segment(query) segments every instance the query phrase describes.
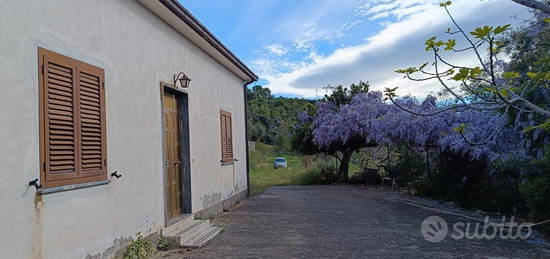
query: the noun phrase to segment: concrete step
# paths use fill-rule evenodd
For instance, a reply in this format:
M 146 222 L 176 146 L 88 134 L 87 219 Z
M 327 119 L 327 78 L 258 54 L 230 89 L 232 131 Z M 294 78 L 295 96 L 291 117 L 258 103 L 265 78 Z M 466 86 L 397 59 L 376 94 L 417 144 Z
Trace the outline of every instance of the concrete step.
M 210 227 L 210 223 L 209 220 L 196 220 L 187 228 L 175 234 L 178 238 L 178 242 L 181 244 L 187 243 L 190 239 L 191 240 L 205 231 Z
M 163 230 L 163 235 L 164 237 L 177 243 L 182 247 L 191 248 L 197 248 L 202 246 L 221 232 L 222 228 L 218 227 L 212 226 L 209 220 L 191 220 L 185 219 L 168 227 Z
M 186 216 L 186 217 L 179 221 L 163 229 L 163 236 L 167 237 L 168 236 L 176 236 L 174 235 L 189 227 L 189 223 L 190 225 L 194 220 L 194 215 L 190 214 Z
M 186 242 L 180 242 L 180 246 L 188 248 L 199 248 L 206 244 L 209 241 L 215 237 L 222 231 L 222 227 L 213 226 L 209 226 L 206 230 L 202 230 L 201 232 L 191 239 Z
M 184 223 L 180 227 L 171 229 L 163 232 L 163 236 L 168 237 L 177 237 L 178 241 L 182 236 L 193 234 L 196 231 L 206 228 L 210 225 L 208 220 L 193 220 Z

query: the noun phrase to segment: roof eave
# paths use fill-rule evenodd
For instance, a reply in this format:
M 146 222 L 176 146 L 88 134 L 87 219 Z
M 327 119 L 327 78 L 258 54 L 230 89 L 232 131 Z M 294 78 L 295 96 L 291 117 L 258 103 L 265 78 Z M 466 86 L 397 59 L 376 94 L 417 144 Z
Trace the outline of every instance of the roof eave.
M 155 1 L 149 0 L 137 0 L 148 9 L 154 13 L 173 28 L 227 68 L 246 82 L 252 82 L 257 80 L 258 76 L 250 69 L 237 57 L 186 9 L 176 0 L 159 0 Z

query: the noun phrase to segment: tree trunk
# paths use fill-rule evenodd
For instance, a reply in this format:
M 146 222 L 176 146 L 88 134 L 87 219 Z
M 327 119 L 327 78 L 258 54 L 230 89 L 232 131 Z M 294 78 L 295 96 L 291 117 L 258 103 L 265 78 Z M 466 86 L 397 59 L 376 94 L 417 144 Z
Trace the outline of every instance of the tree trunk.
M 349 165 L 353 152 L 354 151 L 347 151 L 342 153 L 342 158 L 340 162 L 340 165 L 338 169 L 339 180 L 342 182 L 348 182 L 349 180 Z

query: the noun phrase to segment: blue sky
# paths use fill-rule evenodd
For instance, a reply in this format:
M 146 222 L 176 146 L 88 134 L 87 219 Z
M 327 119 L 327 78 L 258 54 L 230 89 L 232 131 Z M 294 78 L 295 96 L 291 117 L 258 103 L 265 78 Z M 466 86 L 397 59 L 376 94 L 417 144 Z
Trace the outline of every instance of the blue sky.
M 447 37 L 444 32 L 450 26 L 450 22 L 436 0 L 179 0 L 230 49 L 261 77 L 260 83 L 270 88 L 275 95 L 311 97 L 324 94 L 323 86 L 345 84 L 361 81 L 370 81 L 374 90 L 382 90 L 386 87 L 399 87 L 398 94 L 422 97 L 439 90 L 435 82 L 416 83 L 403 79 L 393 71 L 399 68 L 418 65 L 429 60 L 430 55 L 422 49 L 424 40 L 432 36 Z M 456 19 L 468 30 L 483 25 L 511 24 L 517 26 L 530 15 L 527 9 L 508 0 L 455 0 L 450 8 Z M 451 55 L 448 60 L 465 65 L 475 62 L 470 55 Z

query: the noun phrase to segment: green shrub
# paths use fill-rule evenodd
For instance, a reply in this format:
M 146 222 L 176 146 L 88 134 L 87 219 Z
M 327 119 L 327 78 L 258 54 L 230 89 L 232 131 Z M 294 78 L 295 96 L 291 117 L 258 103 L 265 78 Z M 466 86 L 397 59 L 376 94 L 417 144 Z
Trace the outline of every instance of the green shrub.
M 123 254 L 123 258 L 126 259 L 141 259 L 148 258 L 152 256 L 157 253 L 157 251 L 155 247 L 150 241 L 146 239 L 141 236 L 141 233 L 138 233 L 136 239 L 131 242 L 125 250 Z
M 425 159 L 420 153 L 411 151 L 406 148 L 402 148 L 398 150 L 401 155 L 398 158 L 397 162 L 391 168 L 401 173 L 400 174 L 398 179 L 398 183 L 402 186 L 406 186 L 407 183 L 414 182 L 420 179 L 426 171 L 426 164 Z
M 165 238 L 161 236 L 160 235 L 159 241 L 157 245 L 157 250 L 161 251 L 165 251 L 169 250 L 171 245 L 169 241 Z
M 485 195 L 483 192 L 485 186 L 492 183 L 486 183 L 484 179 L 487 175 L 487 169 L 488 163 L 484 160 L 473 160 L 466 154 L 447 152 L 441 152 L 432 163 L 432 169 L 416 182 L 415 186 L 419 195 L 431 197 L 437 199 L 448 201 L 452 201 L 466 208 L 476 208 L 476 204 L 479 200 L 484 199 Z
M 519 189 L 519 185 L 522 181 L 522 174 L 527 171 L 532 171 L 528 160 L 511 160 L 491 162 L 484 160 L 472 160 L 467 155 L 444 152 L 439 154 L 438 158 L 431 173 L 421 177 L 413 183 L 418 195 L 448 201 L 452 201 L 465 208 L 505 214 L 510 215 L 522 216 L 527 214 L 526 203 Z
M 529 162 L 532 167 L 528 167 L 528 172 L 525 176 L 526 180 L 520 184 L 519 189 L 527 204 L 528 212 L 530 220 L 534 222 L 538 222 L 550 219 L 550 145 L 547 144 L 545 148 L 544 156 L 539 159 Z M 550 234 L 550 224 L 539 225 L 539 229 L 548 234 Z
M 520 190 L 521 194 L 525 197 L 529 211 L 529 215 L 531 220 L 536 221 L 540 221 L 550 219 L 550 179 L 541 176 L 531 179 L 530 179 L 520 185 Z
M 525 216 L 527 212 L 525 200 L 521 194 L 519 189 L 519 185 L 522 181 L 522 176 L 525 171 L 529 171 L 529 161 L 524 159 L 509 159 L 491 162 L 490 167 L 477 178 L 479 182 L 477 189 L 477 195 L 479 198 L 471 201 L 472 207 L 488 212 L 498 212 L 508 215 Z
M 307 185 L 318 184 L 330 184 L 338 182 L 338 177 L 336 172 L 337 170 L 334 164 L 327 164 L 318 166 L 305 172 L 305 173 L 301 175 L 301 184 Z
M 490 173 L 486 173 L 480 178 L 480 182 L 478 186 L 477 197 L 480 198 L 471 199 L 472 207 L 487 212 L 497 212 L 509 215 L 525 215 L 526 211 L 525 201 L 522 196 L 519 190 L 519 183 L 521 179 L 520 174 L 515 171 L 497 171 Z
M 435 195 L 434 188 L 435 190 L 435 184 L 433 180 L 427 177 L 421 177 L 415 181 L 413 185 L 417 195 L 419 196 L 430 197 L 434 197 Z

